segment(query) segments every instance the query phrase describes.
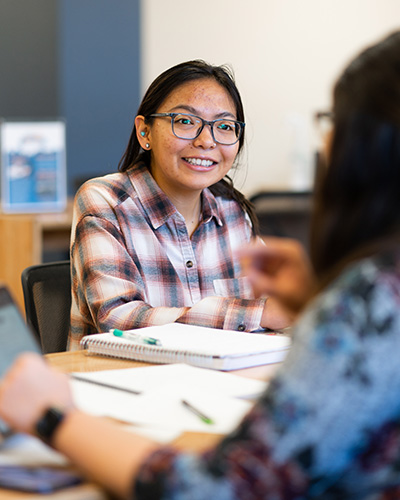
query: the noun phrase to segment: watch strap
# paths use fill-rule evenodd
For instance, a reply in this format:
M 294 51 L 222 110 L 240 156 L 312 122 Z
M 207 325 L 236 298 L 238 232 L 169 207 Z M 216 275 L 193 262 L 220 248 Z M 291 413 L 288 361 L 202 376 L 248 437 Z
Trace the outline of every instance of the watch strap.
M 35 428 L 37 435 L 47 444 L 51 445 L 54 434 L 56 430 L 63 420 L 65 416 L 64 412 L 57 408 L 51 407 L 46 410 L 40 419 L 36 422 Z

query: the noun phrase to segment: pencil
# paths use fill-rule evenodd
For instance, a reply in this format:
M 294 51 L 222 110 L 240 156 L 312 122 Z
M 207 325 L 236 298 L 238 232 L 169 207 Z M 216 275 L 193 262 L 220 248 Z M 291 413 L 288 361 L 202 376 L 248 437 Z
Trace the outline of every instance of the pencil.
M 196 408 L 186 400 L 182 400 L 182 404 L 189 410 L 196 415 L 204 422 L 207 424 L 212 424 L 214 423 L 212 419 L 203 414 L 201 411 Z

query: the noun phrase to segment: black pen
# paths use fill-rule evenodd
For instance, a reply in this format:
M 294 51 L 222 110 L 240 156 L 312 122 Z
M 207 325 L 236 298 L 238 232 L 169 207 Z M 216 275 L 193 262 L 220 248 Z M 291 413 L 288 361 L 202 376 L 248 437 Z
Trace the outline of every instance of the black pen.
M 212 424 L 214 423 L 212 419 L 208 417 L 201 412 L 187 401 L 186 400 L 182 400 L 182 404 L 193 413 L 198 416 L 201 420 L 207 424 Z
M 141 394 L 141 392 L 133 389 L 130 389 L 116 386 L 102 382 L 91 379 L 88 379 L 75 374 L 71 374 L 70 377 L 75 380 L 82 382 L 90 383 L 95 385 L 120 391 L 125 392 L 132 394 L 139 395 Z

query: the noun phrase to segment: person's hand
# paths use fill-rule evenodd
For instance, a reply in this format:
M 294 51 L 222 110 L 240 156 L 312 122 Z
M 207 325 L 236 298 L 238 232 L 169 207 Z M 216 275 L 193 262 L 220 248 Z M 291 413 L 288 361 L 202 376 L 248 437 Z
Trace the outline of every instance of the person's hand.
M 269 329 L 277 331 L 282 330 L 290 326 L 293 322 L 295 315 L 292 311 L 288 309 L 283 305 L 276 299 L 270 297 L 266 300 L 262 316 L 260 323 L 260 327 Z
M 51 369 L 42 357 L 36 354 L 26 353 L 20 356 L 6 374 L 0 383 L 0 417 L 13 429 L 20 432 L 34 433 L 34 425 L 49 407 L 57 407 L 63 409 L 67 409 L 73 406 L 72 396 L 69 385 L 67 376 Z
M 267 237 L 263 239 L 264 244 L 259 242 L 243 247 L 238 254 L 242 262 L 243 271 L 252 284 L 256 296 L 267 296 L 273 298 L 267 300 L 266 307 L 263 316 L 263 323 L 267 322 L 264 316 L 268 314 L 268 303 L 270 303 L 271 315 L 278 305 L 273 303 L 273 299 L 279 302 L 280 307 L 287 312 L 288 317 L 292 317 L 300 311 L 312 294 L 315 284 L 315 278 L 307 255 L 303 247 L 298 241 L 286 238 Z

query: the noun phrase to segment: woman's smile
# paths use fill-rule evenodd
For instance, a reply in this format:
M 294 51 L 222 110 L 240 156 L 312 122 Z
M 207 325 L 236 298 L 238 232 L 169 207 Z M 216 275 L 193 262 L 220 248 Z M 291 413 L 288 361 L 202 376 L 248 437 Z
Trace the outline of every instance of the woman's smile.
M 198 157 L 188 157 L 182 159 L 191 165 L 189 166 L 194 167 L 195 170 L 200 171 L 206 171 L 210 170 L 210 168 L 216 165 L 218 163 L 211 159 Z

